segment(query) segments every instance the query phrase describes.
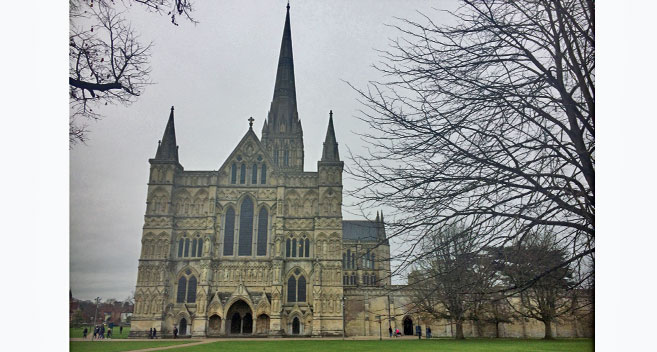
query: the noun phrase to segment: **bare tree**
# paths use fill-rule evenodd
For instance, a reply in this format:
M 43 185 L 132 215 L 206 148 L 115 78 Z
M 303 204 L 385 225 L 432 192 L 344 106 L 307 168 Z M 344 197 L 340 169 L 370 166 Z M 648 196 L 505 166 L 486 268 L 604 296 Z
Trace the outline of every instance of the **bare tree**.
M 519 299 L 519 304 L 514 304 L 512 296 L 510 305 L 519 316 L 535 319 L 544 323 L 545 329 L 545 339 L 552 339 L 552 324 L 560 317 L 576 313 L 573 286 L 572 288 L 573 270 L 569 265 L 562 265 L 565 261 L 565 253 L 563 249 L 558 247 L 554 234 L 533 234 L 526 237 L 512 246 L 500 248 L 498 256 L 504 264 L 502 271 L 507 280 L 508 286 L 516 289 L 514 296 Z
M 425 16 L 421 22 L 402 20 L 396 27 L 401 35 L 382 56 L 382 62 L 375 66 L 383 75 L 383 81 L 370 83 L 366 89 L 358 89 L 363 107 L 361 118 L 371 129 L 362 135 L 370 147 L 367 155 L 352 156 L 353 163 L 348 171 L 360 185 L 354 190 L 362 207 L 382 206 L 395 210 L 387 220 L 390 237 L 400 237 L 406 245 L 399 271 L 405 270 L 421 257 L 421 242 L 447 224 L 457 222 L 464 224 L 463 231 L 478 234 L 477 247 L 507 244 L 531 231 L 556 233 L 562 247 L 571 249 L 563 263 L 593 262 L 594 249 L 595 171 L 594 2 L 589 0 L 465 0 L 459 9 L 450 13 L 458 23 L 454 25 L 442 25 Z M 585 276 L 592 276 L 592 270 L 586 270 Z
M 160 14 L 170 15 L 172 23 L 177 24 L 175 15 L 181 15 L 192 21 L 190 14 L 193 9 L 189 0 L 127 0 L 123 1 L 105 0 L 70 0 L 69 77 L 70 119 L 69 140 L 72 145 L 78 142 L 84 142 L 87 138 L 87 121 L 101 118 L 98 110 L 98 106 L 118 103 L 126 105 L 134 102 L 150 82 L 150 53 L 151 43 L 141 43 L 138 35 L 120 12 L 114 8 L 120 4 L 125 5 L 140 4 L 148 10 Z
M 475 235 L 460 230 L 455 226 L 451 226 L 442 231 L 434 234 L 424 239 L 422 258 L 416 262 L 416 269 L 409 275 L 408 283 L 412 297 L 413 304 L 418 311 L 426 313 L 437 319 L 447 319 L 452 321 L 456 327 L 455 339 L 464 339 L 463 324 L 467 319 L 472 319 L 472 314 L 482 303 L 483 297 L 490 287 L 494 277 L 488 270 L 485 257 L 477 253 Z

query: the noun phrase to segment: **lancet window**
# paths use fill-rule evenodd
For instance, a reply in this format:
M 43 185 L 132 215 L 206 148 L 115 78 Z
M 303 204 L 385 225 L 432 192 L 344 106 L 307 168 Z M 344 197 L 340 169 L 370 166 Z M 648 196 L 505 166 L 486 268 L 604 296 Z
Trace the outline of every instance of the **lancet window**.
M 195 303 L 196 299 L 197 279 L 188 268 L 180 277 L 178 281 L 176 300 L 177 303 Z
M 253 225 L 254 211 L 254 204 L 250 197 L 245 197 L 240 208 L 239 238 L 238 245 L 238 255 L 243 256 L 250 256 L 252 253 Z
M 297 267 L 288 279 L 287 284 L 287 303 L 298 302 L 306 302 L 306 279 L 302 274 L 300 269 Z
M 256 255 L 261 256 L 266 255 L 267 249 L 267 242 L 268 220 L 268 212 L 266 208 L 262 207 L 259 212 L 258 219 L 258 227 Z
M 235 212 L 232 207 L 228 207 L 226 211 L 224 226 L 224 238 L 223 255 L 228 256 L 233 255 L 233 249 L 235 226 Z

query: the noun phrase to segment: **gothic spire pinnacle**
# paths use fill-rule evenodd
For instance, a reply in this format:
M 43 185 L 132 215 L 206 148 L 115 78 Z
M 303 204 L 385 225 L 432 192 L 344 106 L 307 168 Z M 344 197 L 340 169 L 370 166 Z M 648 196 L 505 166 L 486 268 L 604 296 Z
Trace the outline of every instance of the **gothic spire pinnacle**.
M 171 109 L 170 114 L 162 139 L 158 144 L 158 146 L 156 154 L 155 159 L 162 160 L 166 160 L 178 162 L 178 150 L 176 142 L 175 130 L 174 121 L 174 108 L 172 105 Z
M 375 222 L 379 223 L 378 222 L 380 221 L 379 212 L 380 211 L 377 211 L 376 216 Z
M 273 127 L 278 127 L 282 124 L 286 126 L 285 130 L 290 131 L 295 128 L 294 124 L 298 123 L 294 68 L 291 36 L 289 4 L 288 2 L 284 27 L 279 56 L 274 92 L 269 114 L 269 124 Z
M 339 153 L 338 149 L 338 145 L 335 134 L 333 123 L 333 115 L 332 110 L 329 113 L 329 122 L 325 139 L 321 161 L 340 161 Z

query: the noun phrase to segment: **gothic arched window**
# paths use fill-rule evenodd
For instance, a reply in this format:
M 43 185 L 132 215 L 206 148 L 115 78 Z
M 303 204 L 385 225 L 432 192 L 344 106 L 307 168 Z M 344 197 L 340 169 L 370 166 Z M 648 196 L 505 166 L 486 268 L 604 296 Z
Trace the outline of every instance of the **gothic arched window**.
M 190 269 L 187 269 L 181 276 L 178 280 L 178 285 L 177 289 L 176 302 L 179 303 L 195 303 L 196 299 L 197 279 L 192 273 Z
M 370 264 L 372 269 L 375 269 L 375 255 L 373 252 L 371 255 L 371 264 Z
M 296 257 L 297 255 L 297 242 L 296 238 L 292 240 L 292 257 Z
M 184 241 L 182 238 L 179 240 L 178 249 L 178 257 L 183 257 L 183 253 Z
M 260 179 L 261 184 L 266 184 L 266 176 L 267 174 L 266 167 L 267 169 L 266 164 L 263 163 L 261 169 L 261 181 Z
M 196 291 L 197 281 L 195 277 L 191 276 L 188 281 L 187 294 L 187 303 L 195 303 L 196 299 Z
M 243 201 L 240 210 L 239 238 L 238 247 L 238 255 L 242 256 L 243 255 L 247 256 L 252 254 L 253 225 L 254 209 L 254 204 L 250 197 L 246 197 Z
M 286 257 L 290 257 L 291 255 L 291 241 L 288 237 L 288 239 L 286 239 Z
M 200 257 L 202 256 L 203 245 L 203 241 L 200 237 L 198 240 L 198 243 L 197 256 Z
M 305 257 L 309 258 L 310 257 L 309 254 L 310 245 L 309 240 L 307 237 L 305 240 Z
M 284 166 L 289 166 L 289 152 L 290 151 L 286 150 L 284 152 Z
M 231 184 L 236 184 L 237 180 L 237 167 L 235 163 L 233 163 L 231 167 Z
M 252 167 L 252 178 L 251 183 L 253 184 L 257 184 L 257 177 L 258 173 L 257 164 L 253 164 Z
M 226 212 L 225 218 L 224 235 L 224 242 L 223 255 L 228 256 L 233 255 L 234 230 L 235 228 L 235 212 L 233 208 L 229 207 Z
M 266 255 L 267 243 L 268 218 L 268 212 L 266 208 L 262 207 L 259 212 L 258 221 L 257 249 L 256 255 L 262 256 Z
M 191 257 L 196 257 L 197 245 L 197 240 L 195 237 L 192 242 Z
M 245 184 L 246 180 L 246 166 L 243 162 L 240 167 L 240 184 Z
M 184 276 L 179 279 L 178 283 L 177 298 L 176 302 L 179 303 L 184 303 L 185 299 L 186 289 L 187 283 L 186 276 L 185 278 Z
M 300 276 L 297 281 L 298 289 L 297 302 L 305 302 L 306 300 L 306 281 L 304 276 Z
M 347 255 L 347 268 L 350 269 L 352 268 L 351 257 L 352 259 L 351 252 L 348 248 L 347 252 L 346 257 Z
M 287 302 L 296 302 L 296 288 L 297 290 L 296 283 L 296 279 L 293 275 L 288 280 L 288 289 Z
M 296 268 L 290 276 L 287 282 L 288 286 L 287 291 L 287 302 L 306 302 L 306 280 L 299 268 Z
M 189 248 L 190 242 L 189 238 L 186 238 L 185 241 L 184 253 L 184 257 L 188 257 L 189 255 Z
M 346 257 L 346 253 L 343 253 L 343 260 L 342 258 L 343 269 L 346 269 L 347 268 Z

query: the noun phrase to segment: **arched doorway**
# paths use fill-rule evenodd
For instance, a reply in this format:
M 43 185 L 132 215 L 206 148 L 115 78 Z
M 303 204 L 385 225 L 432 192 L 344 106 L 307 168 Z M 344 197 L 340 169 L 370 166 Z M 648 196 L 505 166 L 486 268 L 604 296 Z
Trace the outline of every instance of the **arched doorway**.
M 270 323 L 270 319 L 268 315 L 264 314 L 262 314 L 257 317 L 256 324 L 256 333 L 259 334 L 268 334 L 269 330 Z
M 407 317 L 404 318 L 403 323 L 403 331 L 404 335 L 413 335 L 413 322 L 411 318 L 407 316 Z
M 180 320 L 179 327 L 179 335 L 186 335 L 187 333 L 187 322 L 185 318 L 183 318 Z
M 230 333 L 233 334 L 240 334 L 241 332 L 242 321 L 239 313 L 235 312 L 231 317 L 231 328 Z
M 253 330 L 253 319 L 251 313 L 246 313 L 243 319 L 242 328 L 242 333 L 245 334 L 252 334 Z
M 300 333 L 300 322 L 297 316 L 293 319 L 292 326 L 292 333 L 295 334 L 295 335 Z
M 253 330 L 253 318 L 250 306 L 246 302 L 242 300 L 238 300 L 230 306 L 226 316 L 229 321 L 226 322 L 227 328 L 230 327 L 229 334 L 252 334 Z
M 216 335 L 220 334 L 221 328 L 221 319 L 222 318 L 215 314 L 209 318 L 208 327 L 208 333 L 212 335 Z

